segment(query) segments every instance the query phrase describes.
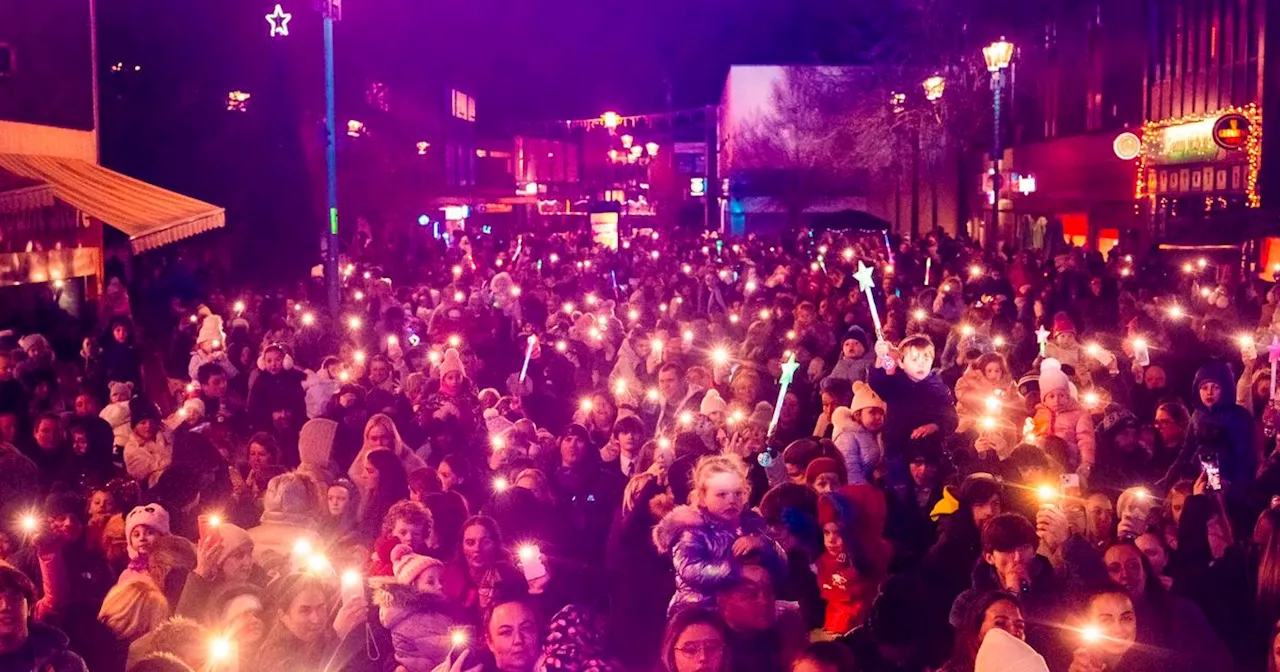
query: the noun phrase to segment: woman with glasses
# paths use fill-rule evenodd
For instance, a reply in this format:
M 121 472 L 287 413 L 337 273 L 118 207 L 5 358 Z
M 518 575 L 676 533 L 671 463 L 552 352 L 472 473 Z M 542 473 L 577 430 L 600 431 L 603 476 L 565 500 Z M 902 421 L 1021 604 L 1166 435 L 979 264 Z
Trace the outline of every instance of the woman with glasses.
M 676 612 L 669 622 L 663 642 L 662 658 L 664 672 L 725 672 L 730 669 L 729 652 L 726 647 L 727 637 L 727 626 L 717 613 L 697 608 L 686 608 Z

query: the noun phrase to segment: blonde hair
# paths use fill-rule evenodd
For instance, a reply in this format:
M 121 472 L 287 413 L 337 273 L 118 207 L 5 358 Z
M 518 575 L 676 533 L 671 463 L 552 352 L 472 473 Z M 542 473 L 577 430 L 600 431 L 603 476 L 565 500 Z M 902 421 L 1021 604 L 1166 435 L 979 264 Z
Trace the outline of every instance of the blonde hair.
M 700 507 L 703 503 L 706 481 L 717 474 L 730 473 L 738 476 L 741 480 L 744 493 L 749 494 L 748 469 L 743 459 L 735 454 L 708 455 L 698 459 L 691 478 L 693 487 L 690 492 L 690 504 Z
M 113 632 L 118 639 L 130 642 L 155 629 L 169 617 L 170 606 L 164 595 L 153 582 L 146 580 L 133 580 L 113 587 L 107 594 L 98 615 L 98 620 Z
M 378 425 L 382 425 L 391 433 L 394 438 L 394 447 L 392 450 L 397 457 L 401 457 L 406 453 L 407 449 L 397 428 L 393 419 L 385 413 L 378 413 L 371 416 L 366 423 L 362 436 L 362 452 L 370 449 L 368 438 L 372 428 Z
M 637 474 L 629 480 L 624 490 L 622 508 L 622 513 L 624 516 L 629 514 L 635 509 L 640 492 L 644 486 L 656 478 L 653 474 L 646 471 Z

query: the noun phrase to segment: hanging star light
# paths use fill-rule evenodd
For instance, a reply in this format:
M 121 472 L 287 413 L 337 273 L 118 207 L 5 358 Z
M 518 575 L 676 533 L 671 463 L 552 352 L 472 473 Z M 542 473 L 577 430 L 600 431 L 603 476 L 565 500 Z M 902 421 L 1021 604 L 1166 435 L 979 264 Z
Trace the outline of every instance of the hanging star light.
M 285 12 L 282 8 L 281 4 L 276 4 L 272 13 L 265 16 L 270 26 L 270 37 L 285 37 L 289 36 L 288 26 L 293 14 Z

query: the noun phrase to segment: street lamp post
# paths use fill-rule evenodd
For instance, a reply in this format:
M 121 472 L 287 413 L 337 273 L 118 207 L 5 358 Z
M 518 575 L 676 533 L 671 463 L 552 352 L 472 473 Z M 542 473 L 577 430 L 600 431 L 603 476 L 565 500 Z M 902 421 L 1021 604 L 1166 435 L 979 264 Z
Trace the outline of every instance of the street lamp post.
M 322 240 L 322 246 L 325 251 L 325 264 L 324 273 L 331 319 L 335 319 L 339 313 L 339 240 L 338 231 L 336 103 L 334 53 L 334 23 L 341 18 L 341 0 L 322 0 L 325 73 L 327 203 L 328 213 L 327 231 Z
M 997 246 L 1000 193 L 1002 181 L 1001 166 L 1002 153 L 1001 114 L 1002 95 L 1005 84 L 1005 74 L 1012 60 L 1014 49 L 1014 45 L 1003 38 L 983 48 L 983 55 L 992 79 L 994 128 L 994 141 L 992 155 L 992 205 L 991 218 L 984 236 L 984 246 L 989 250 L 994 250 Z
M 940 75 L 935 75 L 923 80 L 922 85 L 926 99 L 935 106 L 939 105 L 945 91 L 946 79 Z M 939 224 L 939 210 L 937 177 L 935 173 L 931 180 L 931 219 L 933 227 L 937 228 Z M 942 119 L 940 111 L 935 109 L 937 121 L 942 125 Z M 939 136 L 945 139 L 945 131 Z M 912 232 L 914 241 L 917 232 Z

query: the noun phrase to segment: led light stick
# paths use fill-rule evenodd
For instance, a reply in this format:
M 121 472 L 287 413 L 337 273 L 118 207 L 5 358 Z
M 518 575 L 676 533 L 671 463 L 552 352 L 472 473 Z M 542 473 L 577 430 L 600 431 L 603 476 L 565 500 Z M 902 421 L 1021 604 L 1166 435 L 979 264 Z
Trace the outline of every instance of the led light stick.
M 788 389 L 799 366 L 796 360 L 793 352 L 787 361 L 781 364 L 780 389 L 778 397 L 768 429 L 767 436 L 772 436 L 780 417 L 783 403 Z
M 872 275 L 875 269 L 866 265 L 859 259 L 858 264 L 859 270 L 853 274 L 865 296 L 868 303 L 876 335 L 878 341 L 883 341 L 884 337 L 881 323 L 874 297 Z M 891 357 L 887 354 L 876 365 L 888 372 L 894 366 Z
M 527 371 L 533 350 L 537 342 L 537 338 L 536 335 L 530 335 L 527 340 L 527 348 L 518 382 L 523 383 L 527 376 Z

